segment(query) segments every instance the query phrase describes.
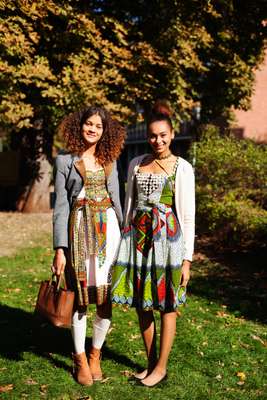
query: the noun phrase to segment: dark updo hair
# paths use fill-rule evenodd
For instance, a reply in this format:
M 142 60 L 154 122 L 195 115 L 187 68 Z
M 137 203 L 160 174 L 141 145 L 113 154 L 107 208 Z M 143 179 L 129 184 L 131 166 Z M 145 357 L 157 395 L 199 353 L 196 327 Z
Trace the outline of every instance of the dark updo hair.
M 147 131 L 149 131 L 149 129 L 150 125 L 154 122 L 161 121 L 166 121 L 172 131 L 173 128 L 172 119 L 171 119 L 173 114 L 172 110 L 167 101 L 163 100 L 157 100 L 152 108 L 151 112 L 147 120 L 146 127 L 147 125 Z
M 95 156 L 100 164 L 107 164 L 117 159 L 119 156 L 124 145 L 126 130 L 116 119 L 112 118 L 108 111 L 105 108 L 97 106 L 88 106 L 66 116 L 61 123 L 59 127 L 59 132 L 63 137 L 65 141 L 67 150 L 72 153 L 79 154 L 86 150 L 86 145 L 82 135 L 82 126 L 87 120 L 89 118 L 94 115 L 99 115 L 101 119 L 103 127 L 103 133 L 96 147 Z

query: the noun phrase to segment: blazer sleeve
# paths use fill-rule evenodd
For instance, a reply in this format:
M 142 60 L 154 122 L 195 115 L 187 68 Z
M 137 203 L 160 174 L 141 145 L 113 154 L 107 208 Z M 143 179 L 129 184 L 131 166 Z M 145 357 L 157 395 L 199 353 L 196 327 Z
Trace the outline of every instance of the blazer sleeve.
M 115 161 L 112 166 L 112 170 L 109 177 L 108 178 L 108 185 L 109 193 L 111 196 L 112 200 L 118 220 L 120 225 L 122 224 L 122 219 L 123 219 L 122 215 L 122 211 L 120 199 L 120 184 L 124 186 L 124 182 L 119 182 L 118 175 L 117 164 Z
M 135 201 L 135 193 L 134 189 L 135 175 L 135 167 L 139 165 L 145 155 L 134 158 L 131 162 L 128 169 L 127 184 L 125 200 L 124 207 L 124 214 L 123 223 L 125 227 L 129 222 L 132 214 L 132 213 Z
M 53 243 L 54 249 L 60 247 L 68 248 L 68 228 L 70 208 L 68 199 L 68 195 L 66 187 L 66 181 L 67 177 L 66 170 L 66 162 L 64 159 L 64 155 L 58 155 L 56 158 L 54 168 L 55 195 L 55 202 L 53 216 Z
M 193 253 L 194 249 L 195 227 L 195 179 L 193 170 L 192 166 L 188 163 L 185 169 L 185 181 L 186 183 L 184 195 L 184 200 L 183 204 L 184 208 L 184 234 L 185 252 L 184 259 L 192 261 Z

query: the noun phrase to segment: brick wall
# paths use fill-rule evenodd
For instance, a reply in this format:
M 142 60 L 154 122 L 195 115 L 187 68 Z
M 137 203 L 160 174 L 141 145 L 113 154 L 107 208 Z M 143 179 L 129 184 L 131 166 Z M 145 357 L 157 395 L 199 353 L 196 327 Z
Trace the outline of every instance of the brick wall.
M 235 110 L 236 122 L 234 129 L 235 134 L 240 137 L 244 137 L 253 139 L 258 142 L 263 142 L 267 143 L 267 52 L 266 52 L 264 61 L 260 67 L 256 72 L 256 77 L 254 91 L 251 102 L 251 109 L 247 111 Z

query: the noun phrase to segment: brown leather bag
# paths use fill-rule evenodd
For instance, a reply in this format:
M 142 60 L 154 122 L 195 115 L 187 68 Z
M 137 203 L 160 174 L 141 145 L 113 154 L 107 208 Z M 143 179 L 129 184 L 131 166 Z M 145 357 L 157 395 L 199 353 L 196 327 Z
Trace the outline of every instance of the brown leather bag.
M 75 295 L 74 291 L 68 290 L 66 286 L 66 281 L 62 274 L 59 278 L 53 274 L 50 280 L 42 281 L 40 287 L 36 304 L 35 309 L 35 313 L 48 321 L 57 327 L 70 327 L 73 313 L 74 299 Z M 64 280 L 64 288 L 61 287 L 62 280 Z

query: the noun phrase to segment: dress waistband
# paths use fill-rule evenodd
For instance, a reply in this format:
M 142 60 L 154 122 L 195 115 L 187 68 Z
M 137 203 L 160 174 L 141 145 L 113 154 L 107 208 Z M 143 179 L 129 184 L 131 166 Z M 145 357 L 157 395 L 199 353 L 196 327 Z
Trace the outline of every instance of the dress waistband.
M 89 206 L 91 209 L 95 210 L 102 209 L 106 209 L 110 207 L 111 205 L 111 201 L 109 197 L 107 197 L 99 201 L 85 198 L 80 199 L 76 198 L 73 204 L 73 209 L 77 209 L 81 208 L 85 206 Z

